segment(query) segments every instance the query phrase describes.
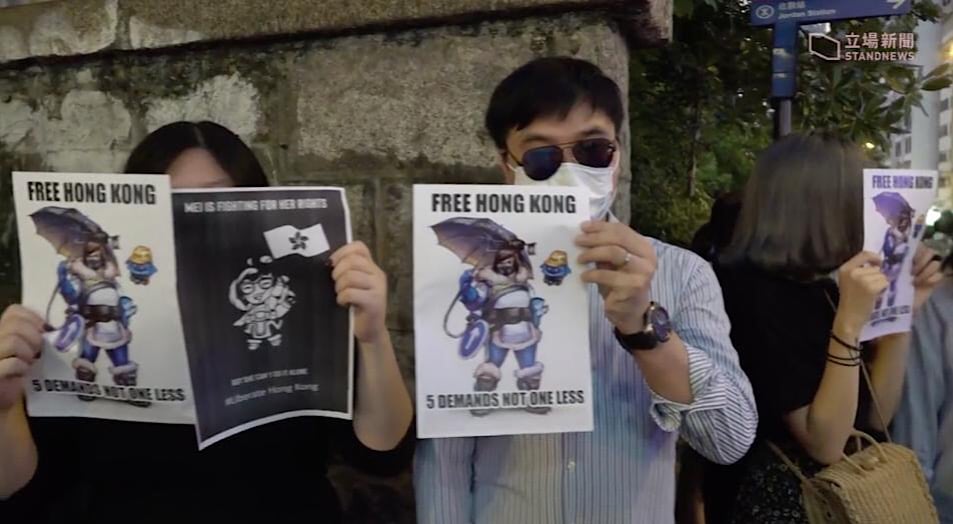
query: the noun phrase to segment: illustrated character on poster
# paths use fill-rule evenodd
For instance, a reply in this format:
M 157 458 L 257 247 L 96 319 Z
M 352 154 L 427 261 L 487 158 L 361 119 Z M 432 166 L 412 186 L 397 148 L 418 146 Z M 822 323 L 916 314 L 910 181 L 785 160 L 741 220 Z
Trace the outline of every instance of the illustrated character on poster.
M 294 304 L 295 294 L 289 287 L 290 279 L 286 276 L 276 276 L 271 272 L 255 267 L 249 258 L 248 265 L 229 286 L 229 298 L 233 306 L 245 313 L 232 325 L 244 328 L 247 338 L 248 350 L 257 350 L 266 339 L 273 348 L 280 347 L 282 340 L 281 330 L 284 316 L 288 313 Z M 273 260 L 267 256 L 261 258 L 262 264 L 268 264 Z
M 914 217 L 915 211 L 899 192 L 883 192 L 873 197 L 876 210 L 884 218 L 888 225 L 880 252 L 882 256 L 882 270 L 889 282 L 889 286 L 878 298 L 874 310 L 880 310 L 885 299 L 887 308 L 893 307 L 897 298 L 897 283 L 902 271 L 903 262 L 910 251 L 912 243 L 923 226 L 914 227 Z M 889 320 L 896 317 L 888 317 L 880 321 Z
M 79 354 L 72 363 L 78 381 L 95 382 L 98 371 L 96 363 L 101 351 L 105 351 L 112 365 L 109 369 L 117 386 L 133 386 L 137 385 L 138 365 L 129 357 L 129 346 L 132 336 L 129 327 L 131 318 L 138 310 L 132 299 L 123 293 L 119 284 L 120 270 L 113 250 L 118 248 L 118 238 L 110 236 L 96 223 L 75 209 L 48 206 L 31 215 L 39 234 L 51 243 L 65 259 L 59 263 L 57 270 L 57 283 L 47 309 L 46 319 L 49 331 L 59 331 L 53 345 L 60 351 L 67 351 L 77 340 L 81 338 Z M 67 302 L 66 320 L 60 328 L 49 327 L 49 310 L 57 293 Z M 151 403 L 144 401 L 129 401 L 134 405 L 145 407 Z M 81 399 L 89 401 L 96 398 L 80 394 Z
M 538 344 L 542 336 L 540 328 L 541 318 L 549 310 L 542 298 L 535 297 L 532 285 L 533 274 L 529 256 L 534 249 L 492 220 L 454 217 L 432 226 L 440 244 L 454 253 L 465 263 L 474 267 L 463 272 L 458 281 L 458 291 L 445 316 L 444 329 L 451 337 L 460 338 L 459 352 L 463 358 L 472 358 L 480 348 L 485 348 L 485 359 L 474 371 L 474 391 L 481 392 L 495 391 L 502 377 L 501 368 L 508 354 L 513 353 L 518 365 L 515 375 L 517 389 L 527 391 L 540 389 L 544 366 L 537 358 Z M 467 327 L 462 333 L 455 335 L 446 330 L 446 320 L 458 300 L 468 309 Z M 530 413 L 544 414 L 550 411 L 549 406 L 526 407 Z M 474 409 L 470 412 L 477 417 L 490 413 L 488 409 Z
M 555 250 L 549 256 L 545 262 L 540 267 L 544 277 L 543 281 L 547 285 L 561 285 L 565 277 L 569 275 L 571 271 L 568 265 L 567 252 L 560 250 Z
M 130 280 L 135 284 L 142 285 L 148 285 L 152 276 L 158 271 L 153 262 L 152 251 L 148 246 L 135 246 L 132 253 L 125 263 L 130 276 Z

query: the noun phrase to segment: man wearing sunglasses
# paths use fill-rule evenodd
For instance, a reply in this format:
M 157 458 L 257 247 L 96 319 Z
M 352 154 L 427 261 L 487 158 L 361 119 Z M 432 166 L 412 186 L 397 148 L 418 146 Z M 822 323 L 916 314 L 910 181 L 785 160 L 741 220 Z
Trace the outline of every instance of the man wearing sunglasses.
M 694 254 L 640 235 L 614 218 L 609 212 L 618 182 L 621 152 L 618 134 L 625 117 L 619 87 L 591 63 L 571 58 L 541 58 L 526 64 L 504 79 L 494 92 L 486 116 L 487 129 L 495 142 L 507 184 L 577 186 L 589 189 L 592 219 L 583 224 L 575 241 L 582 249 L 579 261 L 593 265 L 580 277 L 590 285 L 589 309 L 595 421 L 594 432 L 423 440 L 418 446 L 415 471 L 418 521 L 427 524 L 561 524 L 670 523 L 674 521 L 675 455 L 679 434 L 700 453 L 716 463 L 731 463 L 743 457 L 754 438 L 758 419 L 750 385 L 740 368 L 729 338 L 729 324 L 716 278 L 708 264 Z

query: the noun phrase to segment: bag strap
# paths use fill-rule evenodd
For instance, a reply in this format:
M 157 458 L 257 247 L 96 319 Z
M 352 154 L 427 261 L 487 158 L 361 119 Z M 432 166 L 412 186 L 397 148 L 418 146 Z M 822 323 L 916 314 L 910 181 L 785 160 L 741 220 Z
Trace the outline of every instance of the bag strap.
M 881 407 L 875 391 L 865 362 L 861 358 L 860 363 L 861 372 L 866 385 L 870 394 L 874 409 L 882 426 L 885 437 L 889 443 L 893 443 L 889 430 L 885 421 Z M 836 315 L 836 307 L 826 289 L 824 292 L 828 302 Z
M 820 496 L 820 494 L 816 488 L 804 474 L 774 442 L 766 440 L 768 446 L 796 476 L 805 488 L 814 494 Z M 893 442 L 883 416 L 882 410 L 865 363 L 861 358 L 860 366 L 864 381 L 870 393 L 873 405 L 882 426 L 888 442 Z M 858 442 L 856 446 L 861 447 L 860 440 L 864 439 L 868 441 L 878 449 L 882 456 L 886 459 L 884 452 L 877 441 L 866 434 L 855 429 L 852 435 Z M 856 469 L 863 471 L 862 467 L 845 454 L 842 454 L 844 459 Z M 836 307 L 826 289 L 825 296 L 836 315 Z
M 766 439 L 766 443 L 771 450 L 778 456 L 789 470 L 793 472 L 800 481 L 803 487 L 813 492 L 813 494 L 819 496 L 820 494 L 814 486 L 810 483 L 810 479 L 806 477 L 798 466 L 794 464 L 784 452 L 773 442 Z

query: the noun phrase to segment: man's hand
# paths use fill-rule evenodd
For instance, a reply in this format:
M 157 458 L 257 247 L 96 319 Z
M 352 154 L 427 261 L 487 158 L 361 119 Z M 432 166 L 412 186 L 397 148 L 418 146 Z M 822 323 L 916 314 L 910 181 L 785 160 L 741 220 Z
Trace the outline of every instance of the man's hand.
M 596 263 L 596 268 L 585 271 L 581 276 L 584 282 L 597 284 L 604 299 L 606 316 L 622 334 L 631 334 L 644 330 L 644 316 L 650 304 L 651 283 L 657 266 L 656 253 L 650 241 L 624 224 L 599 221 L 588 221 L 582 224 L 582 233 L 575 241 L 583 250 L 578 261 L 583 264 Z
M 367 247 L 363 242 L 355 241 L 340 248 L 331 255 L 332 272 L 338 304 L 342 306 L 352 306 L 354 310 L 354 334 L 361 343 L 376 344 L 387 334 L 386 323 L 387 286 L 385 273 L 375 264 Z

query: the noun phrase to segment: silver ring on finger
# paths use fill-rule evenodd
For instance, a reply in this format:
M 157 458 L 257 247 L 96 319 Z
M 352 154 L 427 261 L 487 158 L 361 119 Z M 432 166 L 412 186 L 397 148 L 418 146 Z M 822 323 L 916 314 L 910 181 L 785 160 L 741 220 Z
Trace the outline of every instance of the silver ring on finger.
M 617 267 L 621 268 L 626 266 L 632 260 L 633 256 L 630 252 L 626 251 L 625 250 L 625 255 L 623 260 L 621 264 Z

